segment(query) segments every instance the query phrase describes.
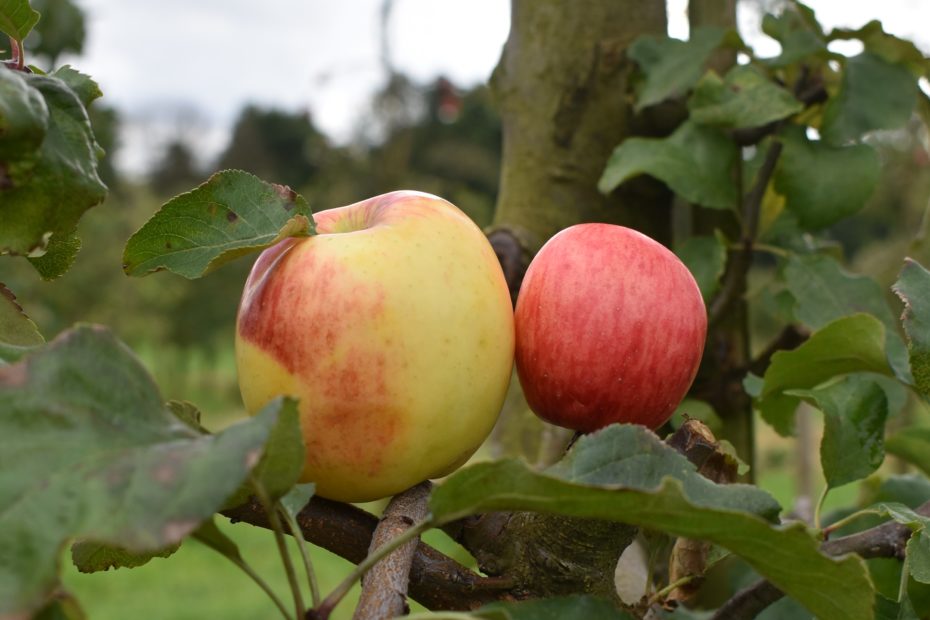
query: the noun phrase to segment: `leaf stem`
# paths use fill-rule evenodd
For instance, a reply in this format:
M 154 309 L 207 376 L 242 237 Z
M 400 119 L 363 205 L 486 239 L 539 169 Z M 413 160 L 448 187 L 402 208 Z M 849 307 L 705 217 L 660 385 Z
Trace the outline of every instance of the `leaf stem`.
M 833 532 L 842 528 L 854 521 L 865 516 L 871 515 L 878 516 L 882 516 L 882 513 L 874 509 L 864 509 L 851 514 L 837 521 L 822 529 L 822 534 L 824 539 L 827 539 Z
M 295 540 L 306 572 L 311 595 L 311 602 L 314 607 L 319 606 L 321 598 L 318 583 L 303 533 L 296 521 L 290 513 L 277 503 L 279 508 L 279 512 L 283 517 L 288 528 L 290 529 L 292 536 Z
M 823 506 L 826 498 L 830 490 L 830 485 L 825 485 L 816 505 L 814 515 L 814 525 L 817 530 L 821 530 L 821 518 Z
M 315 610 L 314 618 L 318 620 L 326 620 L 334 608 L 345 596 L 354 584 L 358 580 L 382 559 L 407 542 L 416 538 L 424 531 L 433 526 L 432 517 L 428 518 L 414 525 L 368 555 L 322 602 Z
M 11 60 L 16 70 L 22 71 L 25 67 L 23 42 L 9 35 L 9 39 L 11 50 Z
M 286 620 L 292 620 L 285 606 L 281 600 L 264 580 L 254 570 L 254 569 L 243 560 L 229 556 L 223 556 L 227 557 L 253 580 L 270 598 Z
M 701 576 L 697 575 L 686 575 L 658 590 L 650 597 L 648 602 L 649 606 L 662 601 L 665 597 L 676 589 L 691 582 Z
M 275 506 L 264 487 L 258 479 L 252 476 L 251 483 L 257 497 L 262 504 L 268 516 L 268 521 L 272 528 L 276 542 L 293 596 L 296 613 L 296 618 L 300 619 L 304 617 L 305 609 L 299 584 L 292 560 L 287 549 L 284 531 Z

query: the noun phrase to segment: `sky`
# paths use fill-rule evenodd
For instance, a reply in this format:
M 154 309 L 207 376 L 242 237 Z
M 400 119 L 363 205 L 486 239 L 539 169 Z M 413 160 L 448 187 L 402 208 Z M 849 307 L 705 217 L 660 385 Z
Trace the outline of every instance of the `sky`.
M 129 173 L 142 173 L 158 157 L 167 137 L 186 136 L 205 160 L 214 157 L 225 144 L 236 115 L 246 103 L 310 112 L 315 123 L 337 142 L 348 142 L 363 118 L 370 96 L 386 79 L 381 56 L 380 0 L 144 0 L 76 0 L 88 17 L 88 42 L 81 57 L 65 59 L 100 82 L 107 104 L 117 107 L 126 121 L 122 147 L 116 155 L 118 165 Z M 423 83 L 443 75 L 465 88 L 486 81 L 497 62 L 509 30 L 509 0 L 394 0 L 388 30 L 392 64 Z M 810 0 L 825 27 L 859 27 L 871 19 L 881 19 L 887 31 L 916 41 L 926 53 L 930 52 L 930 35 L 924 27 L 930 22 L 930 2 L 919 0 L 848 1 L 844 0 Z M 743 9 L 739 16 L 741 31 L 760 56 L 777 54 L 779 45 L 759 33 L 757 15 Z M 687 38 L 687 0 L 668 0 L 669 30 L 672 37 Z M 838 51 L 855 53 L 855 47 Z

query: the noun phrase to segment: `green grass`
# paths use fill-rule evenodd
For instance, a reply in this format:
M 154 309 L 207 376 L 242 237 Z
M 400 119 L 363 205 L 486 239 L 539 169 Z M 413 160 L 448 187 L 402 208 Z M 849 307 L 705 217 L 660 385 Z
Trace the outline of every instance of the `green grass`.
M 258 618 L 282 618 L 271 601 L 244 573 L 225 558 L 196 541 L 187 539 L 177 553 L 168 558 L 158 558 L 141 567 L 88 574 L 80 574 L 71 563 L 69 555 L 64 558 L 63 580 L 66 588 L 76 596 L 91 620 L 123 620 L 127 618 L 140 618 L 182 620 L 201 620 L 205 618 L 222 618 L 226 620 L 254 620 Z M 219 517 L 218 526 L 237 543 L 244 558 L 271 586 L 289 610 L 293 609 L 292 597 L 271 532 L 245 524 L 233 525 Z M 311 556 L 323 596 L 332 590 L 354 567 L 350 563 L 320 548 L 311 547 Z M 442 533 L 434 530 L 424 537 L 426 541 L 463 562 L 470 562 L 467 553 Z M 331 616 L 334 620 L 349 620 L 360 592 L 357 584 Z M 292 557 L 298 568 L 301 586 L 307 582 L 296 549 L 292 546 Z M 305 603 L 310 604 L 308 588 L 303 588 Z M 422 607 L 411 602 L 412 609 L 423 611 Z

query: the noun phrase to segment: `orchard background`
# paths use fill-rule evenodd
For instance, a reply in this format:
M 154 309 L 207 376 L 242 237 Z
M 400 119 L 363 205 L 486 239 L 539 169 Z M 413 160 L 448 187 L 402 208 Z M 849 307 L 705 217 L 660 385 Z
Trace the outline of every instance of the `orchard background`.
M 354 564 L 363 560 L 382 503 L 355 509 L 316 498 L 296 481 L 293 403 L 279 402 L 244 424 L 232 353 L 235 310 L 251 258 L 280 233 L 313 234 L 292 220 L 258 223 L 250 236 L 220 235 L 226 216 L 192 225 L 182 217 L 193 187 L 239 215 L 248 200 L 271 209 L 285 201 L 305 215 L 399 188 L 426 190 L 453 201 L 488 232 L 515 296 L 532 254 L 555 232 L 578 221 L 606 221 L 635 227 L 676 250 L 701 284 L 711 327 L 699 376 L 678 415 L 655 436 L 634 427 L 616 427 L 580 440 L 534 419 L 514 383 L 499 425 L 476 461 L 435 488 L 429 500 L 429 528 L 413 557 L 410 596 L 428 608 L 502 617 L 837 618 L 930 618 L 930 421 L 927 417 L 930 266 L 927 59 L 923 50 L 868 21 L 848 29 L 825 29 L 803 3 L 690 1 L 688 40 L 667 39 L 668 16 L 664 2 L 512 0 L 511 34 L 487 86 L 462 89 L 445 78 L 419 84 L 385 58 L 385 80 L 363 121 L 371 130 L 349 145 L 336 145 L 305 113 L 260 106 L 244 107 L 220 156 L 205 166 L 194 150 L 184 120 L 144 178 L 126 175 L 113 164 L 123 125 L 100 85 L 77 70 L 88 32 L 80 6 L 65 0 L 0 0 L 0 29 L 9 36 L 0 71 L 0 254 L 0 397 L 0 617 L 260 617 L 295 616 L 296 588 L 310 617 L 322 617 L 315 591 L 339 593 Z M 267 516 L 296 521 L 308 541 L 318 588 L 304 584 L 300 554 L 283 563 Z M 107 481 L 164 464 L 168 449 L 181 465 L 183 486 L 167 489 L 142 475 L 118 490 Z M 736 29 L 739 9 L 780 51 L 761 54 Z M 148 255 L 166 230 L 189 239 L 193 253 Z M 240 570 L 244 559 L 273 594 L 270 598 Z M 699 433 L 683 414 L 704 422 L 720 442 Z M 352 616 L 352 593 L 330 617 Z M 283 198 L 271 184 L 288 185 L 300 195 Z M 257 469 L 244 455 L 265 450 Z

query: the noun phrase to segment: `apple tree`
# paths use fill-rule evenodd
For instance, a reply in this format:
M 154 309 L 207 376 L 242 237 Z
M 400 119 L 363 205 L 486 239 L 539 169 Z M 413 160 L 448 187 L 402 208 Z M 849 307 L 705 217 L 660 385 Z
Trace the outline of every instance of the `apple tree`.
M 9 289 L 0 287 L 0 618 L 82 617 L 79 602 L 61 588 L 59 573 L 64 554 L 83 571 L 136 566 L 173 553 L 185 538 L 197 539 L 245 571 L 284 618 L 326 619 L 356 580 L 364 579 L 356 619 L 403 616 L 408 595 L 432 611 L 424 618 L 753 618 L 762 614 L 831 619 L 918 618 L 930 614 L 930 481 L 880 472 L 886 454 L 930 474 L 930 431 L 896 421 L 930 391 L 930 272 L 907 257 L 891 291 L 845 267 L 830 228 L 857 216 L 882 175 L 874 132 L 899 129 L 930 110 L 919 84 L 930 64 L 913 44 L 885 32 L 879 22 L 826 32 L 806 5 L 791 1 L 762 20 L 763 31 L 782 46 L 775 57 L 761 57 L 736 33 L 734 1 L 691 0 L 689 40 L 667 38 L 664 2 L 627 0 L 512 0 L 512 30 L 492 81 L 505 129 L 501 187 L 494 223 L 487 231 L 514 299 L 533 256 L 551 235 L 577 222 L 609 222 L 630 226 L 673 248 L 696 278 L 707 308 L 708 338 L 690 402 L 702 401 L 720 417 L 717 434 L 695 417 L 652 431 L 632 424 L 615 424 L 558 444 L 539 463 L 515 456 L 469 464 L 436 484 L 425 481 L 394 497 L 380 518 L 355 506 L 314 496 L 314 484 L 299 482 L 306 455 L 295 400 L 277 397 L 249 419 L 216 433 L 202 426 L 196 404 L 165 399 L 137 357 L 105 327 L 79 325 L 47 341 Z M 0 68 L 0 254 L 30 262 L 44 280 L 63 275 L 81 247 L 76 222 L 107 195 L 98 171 L 100 151 L 86 108 L 102 93 L 93 79 L 66 65 L 47 72 L 27 64 L 23 41 L 41 17 L 25 0 L 0 0 L 0 30 L 10 37 L 11 56 Z M 231 169 L 168 201 L 125 245 L 123 269 L 133 278 L 164 270 L 192 280 L 288 238 L 316 235 L 310 204 L 288 187 Z M 819 460 L 827 485 L 810 519 L 781 505 L 753 482 L 757 417 L 781 435 L 792 436 L 801 405 L 821 412 L 825 425 Z M 273 530 L 293 599 L 281 600 L 215 523 L 219 518 Z M 333 592 L 320 593 L 306 547 L 312 544 L 331 550 L 358 565 Z M 429 528 L 441 528 L 473 554 L 476 567 L 464 566 L 417 538 Z M 822 514 L 823 499 L 831 490 L 867 479 L 860 501 L 835 514 Z M 761 311 L 776 325 L 769 342 L 759 342 L 749 320 Z M 847 56 L 836 51 L 835 41 L 859 41 L 863 51 Z M 765 276 L 764 295 L 750 290 L 751 278 Z M 735 576 L 736 588 L 720 579 L 722 570 Z M 297 557 L 288 552 L 288 536 L 297 541 Z M 525 424 L 507 413 L 499 424 Z

